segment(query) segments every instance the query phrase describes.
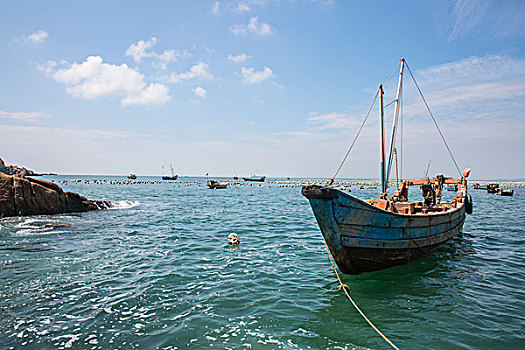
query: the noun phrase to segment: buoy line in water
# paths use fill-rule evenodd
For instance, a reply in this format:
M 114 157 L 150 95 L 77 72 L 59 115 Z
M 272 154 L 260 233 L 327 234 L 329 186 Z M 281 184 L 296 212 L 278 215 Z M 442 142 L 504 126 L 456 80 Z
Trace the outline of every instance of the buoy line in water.
M 339 282 L 338 290 L 343 289 L 347 297 L 354 307 L 373 329 L 394 349 L 399 350 L 399 348 L 382 333 L 367 317 L 361 310 L 350 295 L 349 292 L 349 287 L 343 283 L 337 271 L 332 256 L 331 258 L 329 248 L 323 235 L 323 239 L 326 248 L 328 257 L 332 265 L 334 271 Z

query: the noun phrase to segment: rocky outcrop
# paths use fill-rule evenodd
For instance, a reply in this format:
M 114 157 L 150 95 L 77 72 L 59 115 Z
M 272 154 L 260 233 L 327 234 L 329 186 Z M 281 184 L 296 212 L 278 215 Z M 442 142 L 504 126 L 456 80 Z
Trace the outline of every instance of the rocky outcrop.
M 40 176 L 41 174 L 36 173 L 32 170 L 14 165 L 6 165 L 4 161 L 0 158 L 0 173 L 3 173 L 9 175 L 33 176 Z
M 89 200 L 77 193 L 69 192 L 65 192 L 56 184 L 45 180 L 29 178 L 15 175 L 6 175 L 0 172 L 0 217 L 32 215 L 55 214 L 74 212 L 82 212 L 109 208 L 111 203 L 107 201 Z

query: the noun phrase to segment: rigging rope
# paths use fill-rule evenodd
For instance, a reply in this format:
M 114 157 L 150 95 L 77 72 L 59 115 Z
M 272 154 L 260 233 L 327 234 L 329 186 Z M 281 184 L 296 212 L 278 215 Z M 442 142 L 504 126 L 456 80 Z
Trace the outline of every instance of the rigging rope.
M 384 88 L 385 90 L 387 86 L 393 76 L 397 70 L 399 66 L 403 60 L 401 59 L 398 63 L 398 64 L 392 73 L 384 86 Z
M 379 90 L 378 90 L 368 111 L 365 118 L 358 131 L 354 139 L 345 156 L 342 161 L 333 177 L 327 182 L 327 186 L 329 186 L 333 184 L 335 178 L 338 174 L 347 158 L 354 145 L 364 126 L 375 103 L 376 100 L 379 93 Z
M 342 161 L 333 177 L 327 182 L 327 186 L 328 186 L 332 185 L 340 170 L 347 158 L 357 139 L 368 117 L 370 112 L 374 105 L 376 100 L 379 93 L 379 90 L 378 90 L 370 107 L 362 124 L 351 145 Z M 386 89 L 386 87 L 397 70 L 402 61 L 401 59 L 398 63 L 398 64 L 394 70 L 391 74 L 386 83 L 384 86 Z
M 357 305 L 352 298 L 349 293 L 349 287 L 343 283 L 336 269 L 335 265 L 331 256 L 329 250 L 326 240 L 323 235 L 323 238 L 327 252 L 328 257 L 332 265 L 334 271 L 339 282 L 338 290 L 343 289 L 347 297 L 352 304 L 359 313 L 372 328 L 394 349 L 399 350 L 399 348 L 382 333 L 366 316 Z
M 406 62 L 405 60 L 405 63 L 411 76 L 422 99 L 427 108 L 438 131 L 450 155 L 461 178 L 462 174 L 458 165 L 446 141 L 443 134 L 440 129 L 435 118 L 434 117 L 432 112 L 423 95 L 421 90 L 414 77 L 410 68 Z

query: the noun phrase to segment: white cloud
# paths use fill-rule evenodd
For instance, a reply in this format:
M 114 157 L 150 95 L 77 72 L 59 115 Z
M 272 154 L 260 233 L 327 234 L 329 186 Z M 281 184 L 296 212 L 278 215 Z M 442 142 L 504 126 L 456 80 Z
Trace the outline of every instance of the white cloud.
M 9 119 L 23 122 L 28 123 L 37 123 L 41 122 L 41 120 L 49 117 L 49 115 L 45 113 L 37 112 L 9 112 L 0 110 L 0 119 L 4 118 L 5 119 Z
M 237 36 L 246 35 L 250 33 L 261 36 L 265 36 L 273 34 L 272 27 L 267 23 L 263 22 L 259 22 L 258 17 L 251 17 L 247 25 L 239 24 L 230 27 L 230 31 Z
M 228 60 L 232 62 L 239 63 L 245 62 L 248 59 L 252 57 L 243 53 L 242 54 L 232 55 L 234 54 L 229 54 L 228 56 Z
M 165 79 L 169 83 L 179 83 L 185 80 L 196 79 L 196 78 L 205 79 L 210 79 L 214 77 L 209 71 L 209 65 L 203 62 L 199 62 L 198 64 L 194 65 L 190 68 L 190 71 L 178 74 L 172 73 Z
M 166 103 L 170 99 L 169 92 L 169 88 L 163 84 L 157 83 L 152 83 L 148 85 L 137 94 L 132 94 L 122 99 L 122 105 L 132 105 L 136 104 L 145 105 L 154 104 L 161 105 Z
M 149 53 L 146 51 L 155 46 L 157 42 L 157 38 L 153 37 L 149 41 L 140 40 L 136 43 L 131 44 L 127 50 L 126 55 L 132 57 L 136 63 L 140 63 L 144 57 L 151 57 L 152 53 Z
M 123 105 L 140 104 L 164 104 L 170 99 L 169 90 L 165 85 L 157 83 L 146 84 L 144 76 L 136 70 L 128 67 L 126 64 L 116 65 L 104 63 L 101 57 L 97 56 L 91 56 L 81 63 L 74 63 L 68 68 L 61 69 L 57 70 L 52 73 L 52 78 L 66 86 L 66 92 L 76 97 L 87 99 L 91 99 L 114 96 L 122 98 L 121 102 Z
M 45 41 L 48 37 L 49 35 L 46 31 L 42 30 L 38 30 L 40 31 L 36 31 L 29 35 L 20 37 L 14 40 L 16 41 L 20 41 L 33 44 L 41 43 Z
M 249 5 L 245 3 L 239 3 L 237 7 L 237 11 L 241 13 L 246 12 L 252 11 Z
M 207 95 L 207 91 L 203 88 L 199 86 L 199 87 L 196 88 L 191 91 L 193 91 L 195 96 L 201 99 L 206 99 Z
M 254 68 L 250 68 L 242 67 L 241 69 L 241 73 L 244 80 L 244 83 L 249 84 L 255 84 L 263 82 L 275 76 L 273 72 L 270 68 L 266 67 L 264 67 L 264 69 L 260 71 L 255 71 Z
M 220 10 L 220 1 L 216 1 L 213 6 L 211 12 L 215 14 L 218 14 Z
M 136 43 L 131 44 L 127 50 L 125 55 L 132 57 L 135 62 L 139 63 L 145 58 L 152 58 L 154 66 L 160 69 L 167 70 L 167 65 L 171 62 L 176 62 L 178 58 L 187 54 L 182 54 L 178 51 L 173 49 L 167 50 L 160 54 L 150 51 L 151 48 L 157 44 L 158 40 L 154 36 L 147 41 L 140 40 Z

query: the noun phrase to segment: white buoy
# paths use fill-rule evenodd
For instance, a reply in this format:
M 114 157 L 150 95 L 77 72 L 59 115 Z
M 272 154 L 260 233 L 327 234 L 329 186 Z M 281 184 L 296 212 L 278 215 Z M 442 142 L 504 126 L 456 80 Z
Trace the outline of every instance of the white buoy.
M 239 245 L 240 241 L 238 235 L 235 233 L 231 233 L 228 237 L 228 244 L 231 245 Z

